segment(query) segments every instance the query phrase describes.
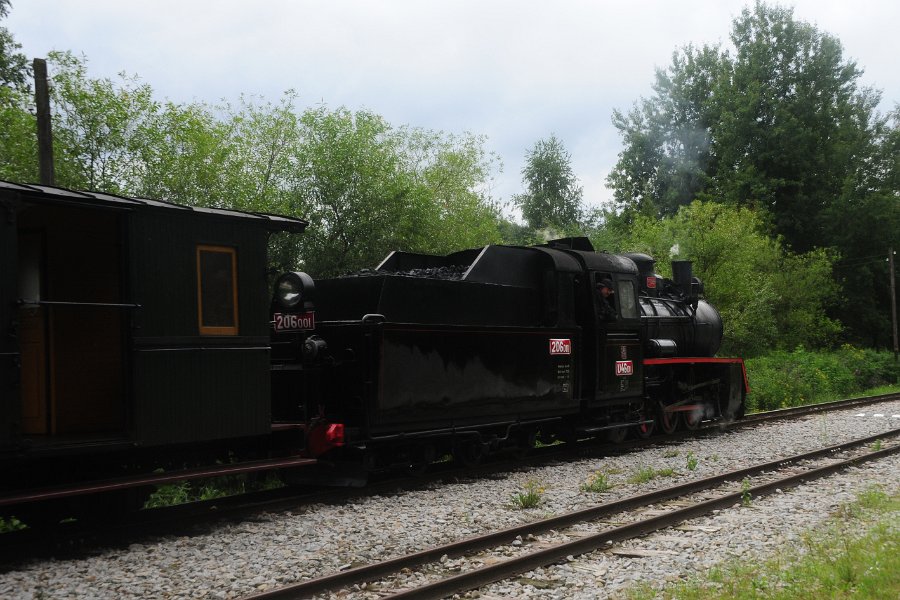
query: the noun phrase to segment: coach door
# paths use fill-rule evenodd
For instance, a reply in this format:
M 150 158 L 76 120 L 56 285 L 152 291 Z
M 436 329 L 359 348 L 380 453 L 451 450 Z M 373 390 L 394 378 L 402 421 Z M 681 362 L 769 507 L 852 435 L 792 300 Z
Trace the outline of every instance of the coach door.
M 30 205 L 19 212 L 17 229 L 18 277 L 18 335 L 21 357 L 22 432 L 31 436 L 101 436 L 121 432 L 125 423 L 123 345 L 125 317 L 122 304 L 121 217 L 118 212 L 51 205 Z
M 10 442 L 17 428 L 12 424 L 18 420 L 19 403 L 15 401 L 17 383 L 19 379 L 19 357 L 17 339 L 8 333 L 14 332 L 15 316 L 16 261 L 16 213 L 11 201 L 0 200 L 0 448 Z

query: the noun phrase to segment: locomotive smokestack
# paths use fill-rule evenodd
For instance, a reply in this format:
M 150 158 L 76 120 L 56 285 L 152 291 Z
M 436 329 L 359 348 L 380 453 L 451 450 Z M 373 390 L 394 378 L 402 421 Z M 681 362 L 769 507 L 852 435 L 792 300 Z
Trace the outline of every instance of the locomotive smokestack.
M 692 261 L 682 260 L 674 260 L 671 262 L 673 275 L 673 280 L 685 299 L 690 299 L 692 296 Z

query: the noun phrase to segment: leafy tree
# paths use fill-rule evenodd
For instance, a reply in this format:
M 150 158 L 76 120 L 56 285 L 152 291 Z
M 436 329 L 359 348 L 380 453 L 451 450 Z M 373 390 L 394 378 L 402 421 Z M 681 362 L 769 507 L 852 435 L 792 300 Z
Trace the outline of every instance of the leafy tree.
M 675 53 L 670 68 L 657 71 L 653 96 L 638 103 L 627 116 L 616 110 L 613 119 L 626 144 L 608 181 L 621 208 L 650 215 L 669 215 L 696 198 L 767 209 L 775 231 L 797 252 L 828 244 L 825 211 L 871 155 L 879 120 L 874 112 L 880 94 L 857 84 L 863 72 L 844 58 L 839 40 L 793 18 L 793 10 L 757 3 L 734 20 L 731 37 L 735 55 L 716 47 L 687 47 Z
M 653 216 L 674 214 L 680 206 L 688 204 L 707 188 L 716 163 L 711 146 L 711 134 L 718 118 L 715 90 L 729 74 L 726 58 L 716 47 L 695 48 L 689 46 L 673 55 L 672 64 L 668 70 L 657 69 L 653 88 L 656 95 L 650 99 L 643 99 L 626 114 L 618 110 L 613 112 L 613 123 L 623 137 L 624 147 L 608 181 L 619 209 L 624 211 L 628 221 L 633 213 Z
M 20 52 L 21 45 L 17 43 L 11 33 L 4 27 L 0 27 L 0 88 L 15 88 L 21 90 L 28 91 L 31 77 L 29 64 L 26 56 Z M 0 0 L 0 21 L 8 15 L 11 4 L 9 0 Z M 7 100 L 5 97 L 0 100 Z
M 122 83 L 118 85 L 109 79 L 92 79 L 87 76 L 86 60 L 68 53 L 51 52 L 48 58 L 55 71 L 52 76 L 53 84 L 51 89 L 53 118 L 55 171 L 58 184 L 65 187 L 110 192 L 126 192 L 140 187 L 140 179 L 143 175 L 143 165 L 140 159 L 154 129 L 160 106 L 152 97 L 152 90 L 149 85 L 139 83 L 136 77 L 129 78 L 122 74 Z
M 522 171 L 523 179 L 526 189 L 525 193 L 516 196 L 513 201 L 521 208 L 523 216 L 531 229 L 541 229 L 550 228 L 560 231 L 565 231 L 577 223 L 581 216 L 582 189 L 578 184 L 571 166 L 571 157 L 559 139 L 552 135 L 548 140 L 539 140 L 527 153 L 525 166 Z
M 0 179 L 19 181 L 36 181 L 38 177 L 36 130 L 36 119 L 29 110 L 32 104 L 30 88 L 28 84 L 31 78 L 27 58 L 19 51 L 21 47 L 6 28 L 0 27 Z M 0 0 L 0 20 L 8 15 L 10 5 L 9 0 Z
M 823 245 L 823 236 L 827 231 L 822 216 L 833 200 L 840 195 L 845 182 L 865 166 L 862 162 L 871 152 L 877 120 L 873 112 L 881 94 L 858 86 L 863 71 L 845 58 L 839 40 L 793 18 L 793 10 L 756 4 L 753 9 L 745 9 L 735 22 L 731 38 L 737 50 L 727 91 L 720 94 L 721 115 L 714 143 L 719 160 L 714 193 L 719 197 L 738 204 L 757 204 L 766 207 L 773 216 L 775 229 L 797 252 Z
M 215 116 L 210 108 L 201 104 L 179 105 L 167 101 L 162 107 L 158 116 L 154 121 L 154 130 L 148 134 L 148 143 L 141 148 L 140 160 L 143 165 L 143 174 L 137 187 L 134 191 L 137 195 L 191 205 L 210 206 L 222 205 L 225 199 L 231 196 L 225 185 L 225 171 L 228 154 L 231 150 L 228 140 L 228 128 Z
M 381 117 L 367 111 L 331 110 L 320 107 L 305 111 L 299 121 L 299 142 L 292 160 L 294 175 L 288 190 L 288 214 L 297 214 L 309 219 L 311 226 L 301 242 L 304 267 L 315 275 L 331 275 L 374 266 L 393 249 L 438 253 L 499 241 L 494 209 L 486 195 L 485 189 L 495 160 L 484 152 L 482 138 L 470 136 L 454 137 L 421 130 L 394 129 Z
M 28 109 L 30 100 L 27 93 L 14 88 L 0 86 L 0 179 L 24 182 L 38 181 L 38 160 L 35 117 Z
M 687 47 L 675 53 L 670 67 L 657 72 L 653 97 L 641 100 L 627 115 L 616 111 L 613 119 L 626 144 L 608 180 L 619 206 L 615 219 L 630 225 L 637 215 L 668 216 L 696 198 L 753 208 L 762 224 L 794 252 L 805 253 L 817 248 L 832 248 L 845 262 L 883 252 L 897 237 L 897 185 L 888 180 L 897 155 L 886 120 L 874 111 L 881 94 L 858 83 L 863 71 L 845 57 L 838 39 L 794 18 L 792 9 L 756 3 L 734 20 L 731 37 L 733 52 L 716 47 Z M 883 322 L 880 304 L 888 289 L 876 272 L 865 270 L 842 274 L 844 304 L 833 309 L 859 339 L 875 340 Z M 831 278 L 823 271 L 817 287 L 830 287 Z
M 716 203 L 695 202 L 678 210 L 676 215 L 661 220 L 636 214 L 630 233 L 619 238 L 620 245 L 613 250 L 646 252 L 657 260 L 657 271 L 669 275 L 671 259 L 685 258 L 693 261 L 694 273 L 704 281 L 707 299 L 721 312 L 725 328 L 722 354 L 761 355 L 778 346 L 789 350 L 801 344 L 809 347 L 827 345 L 839 331 L 839 324 L 824 316 L 826 307 L 835 300 L 836 287 L 829 278 L 833 257 L 822 250 L 799 256 L 785 249 L 780 241 L 767 236 L 765 223 L 757 213 L 746 208 L 735 208 Z
M 296 172 L 293 187 L 297 204 L 292 213 L 302 215 L 310 220 L 311 226 L 302 244 L 305 268 L 316 275 L 334 274 L 372 265 L 389 250 L 399 245 L 402 236 L 397 228 L 403 211 L 410 201 L 408 195 L 409 183 L 402 170 L 397 150 L 397 138 L 391 134 L 390 126 L 379 116 L 366 111 L 352 112 L 344 108 L 333 111 L 320 107 L 306 111 L 301 117 L 299 124 L 303 141 L 294 157 Z
M 419 129 L 404 129 L 399 132 L 401 140 L 401 156 L 405 169 L 411 176 L 410 196 L 416 199 L 411 205 L 415 210 L 410 211 L 403 226 L 408 233 L 407 247 L 418 251 L 443 254 L 463 248 L 480 246 L 500 241 L 498 226 L 498 208 L 489 196 L 489 183 L 499 162 L 496 156 L 485 151 L 486 138 L 469 134 L 457 136 Z

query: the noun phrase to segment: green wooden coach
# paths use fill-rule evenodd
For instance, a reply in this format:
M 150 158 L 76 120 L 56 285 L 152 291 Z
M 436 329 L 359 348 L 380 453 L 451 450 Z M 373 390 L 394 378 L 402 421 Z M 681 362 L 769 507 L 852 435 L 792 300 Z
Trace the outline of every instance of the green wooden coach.
M 271 232 L 302 232 L 308 223 L 299 219 L 218 209 L 181 206 L 165 202 L 42 186 L 0 183 L 0 457 L 69 452 L 79 449 L 145 447 L 267 435 L 271 429 L 269 318 L 270 295 L 267 284 L 267 245 Z

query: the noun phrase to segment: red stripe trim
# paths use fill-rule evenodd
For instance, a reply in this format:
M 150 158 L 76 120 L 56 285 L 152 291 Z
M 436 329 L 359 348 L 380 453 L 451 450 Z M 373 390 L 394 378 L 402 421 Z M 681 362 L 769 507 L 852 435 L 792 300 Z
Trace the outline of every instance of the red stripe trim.
M 750 388 L 746 368 L 743 359 L 739 358 L 724 358 L 702 357 L 681 357 L 679 358 L 661 358 L 645 359 L 642 363 L 646 366 L 659 366 L 679 364 L 740 364 L 742 371 L 746 393 L 750 393 Z
M 739 358 L 722 358 L 700 357 L 688 357 L 686 358 L 662 358 L 646 359 L 642 362 L 645 365 L 686 364 L 705 363 L 732 363 L 730 364 L 738 363 L 743 364 L 743 359 Z

